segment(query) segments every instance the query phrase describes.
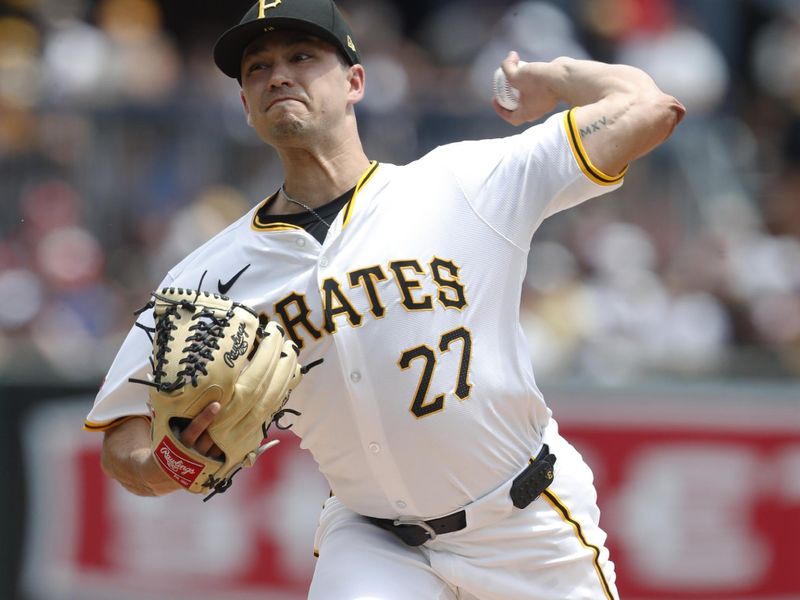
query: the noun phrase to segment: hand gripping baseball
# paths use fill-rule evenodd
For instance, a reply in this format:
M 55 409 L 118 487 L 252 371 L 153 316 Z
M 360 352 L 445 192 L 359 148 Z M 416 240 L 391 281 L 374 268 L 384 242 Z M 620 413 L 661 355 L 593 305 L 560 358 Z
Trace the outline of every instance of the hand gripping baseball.
M 554 109 L 560 99 L 549 85 L 555 69 L 551 63 L 529 62 L 523 62 L 517 53 L 512 51 L 500 65 L 509 85 L 519 91 L 519 106 L 514 110 L 508 110 L 502 107 L 495 97 L 493 105 L 497 114 L 506 121 L 514 125 L 518 125 L 539 119 Z
M 307 369 L 299 365 L 297 348 L 274 321 L 262 326 L 256 313 L 248 307 L 222 296 L 191 290 L 165 288 L 154 293 L 151 301 L 143 310 L 153 308 L 155 327 L 146 328 L 153 338 L 152 371 L 148 381 L 130 380 L 150 386 L 149 401 L 151 412 L 151 447 L 156 461 L 165 473 L 189 491 L 196 493 L 223 492 L 231 485 L 233 475 L 245 466 L 252 466 L 259 455 L 278 441 L 262 445 L 270 424 L 280 417 L 291 392 L 300 382 Z M 181 440 L 181 430 L 212 402 L 219 402 L 220 410 L 206 432 L 223 455 L 213 458 L 186 446 Z

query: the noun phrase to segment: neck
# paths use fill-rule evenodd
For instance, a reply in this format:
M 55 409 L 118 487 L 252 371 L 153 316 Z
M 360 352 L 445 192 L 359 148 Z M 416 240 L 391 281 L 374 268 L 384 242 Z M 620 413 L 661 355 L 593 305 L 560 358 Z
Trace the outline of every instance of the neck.
M 284 168 L 285 178 L 284 188 L 287 194 L 314 209 L 339 196 L 356 185 L 361 176 L 368 169 L 370 162 L 363 150 L 359 138 L 355 137 L 328 149 L 291 148 L 278 150 Z

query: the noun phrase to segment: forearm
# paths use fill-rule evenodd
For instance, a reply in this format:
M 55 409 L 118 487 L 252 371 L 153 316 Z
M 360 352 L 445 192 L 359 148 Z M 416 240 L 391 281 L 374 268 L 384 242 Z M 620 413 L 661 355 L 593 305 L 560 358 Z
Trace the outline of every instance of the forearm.
M 662 93 L 649 75 L 637 68 L 626 65 L 612 64 L 561 57 L 549 63 L 528 63 L 532 70 L 536 70 L 543 83 L 559 101 L 563 101 L 570 106 L 582 106 L 594 103 L 613 95 L 617 94 L 635 97 L 660 96 Z
M 127 490 L 139 496 L 160 496 L 181 488 L 158 467 L 152 456 L 150 445 L 150 425 L 146 419 L 133 418 L 106 432 L 104 438 L 101 462 L 103 470 L 108 476 L 116 480 Z

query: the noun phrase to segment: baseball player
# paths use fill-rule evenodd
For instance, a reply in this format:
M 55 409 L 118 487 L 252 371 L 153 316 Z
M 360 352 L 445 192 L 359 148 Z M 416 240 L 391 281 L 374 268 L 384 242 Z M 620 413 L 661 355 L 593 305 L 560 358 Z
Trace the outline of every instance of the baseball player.
M 545 218 L 620 186 L 628 164 L 665 140 L 685 113 L 682 105 L 636 68 L 561 58 L 549 63 L 522 63 L 513 51 L 501 64 L 510 84 L 520 91 L 520 106 L 512 112 L 494 105 L 498 115 L 515 126 L 541 119 L 562 102 L 570 108 L 507 138 L 448 144 L 403 167 L 369 160 L 362 149 L 353 108 L 365 95 L 365 74 L 354 35 L 331 0 L 260 0 L 215 45 L 214 58 L 221 71 L 239 81 L 245 118 L 264 142 L 274 147 L 284 167 L 284 184 L 228 228 L 185 258 L 167 274 L 162 286 L 194 288 L 228 295 L 277 321 L 297 346 L 304 364 L 325 358 L 292 393 L 293 427 L 331 485 L 332 495 L 324 504 L 315 541 L 318 561 L 308 597 L 315 599 L 450 599 L 513 600 L 616 599 L 615 572 L 607 551 L 590 470 L 576 450 L 562 438 L 536 384 L 519 319 L 520 295 L 532 235 Z M 162 495 L 181 488 L 152 459 L 146 390 L 127 381 L 145 377 L 151 344 L 139 328 L 133 327 L 117 356 L 87 418 L 86 428 L 105 431 L 102 463 L 107 473 L 136 495 Z M 182 442 L 202 453 L 217 452 L 207 430 L 220 407 L 213 401 L 181 432 Z M 153 318 L 143 312 L 139 324 L 151 327 Z

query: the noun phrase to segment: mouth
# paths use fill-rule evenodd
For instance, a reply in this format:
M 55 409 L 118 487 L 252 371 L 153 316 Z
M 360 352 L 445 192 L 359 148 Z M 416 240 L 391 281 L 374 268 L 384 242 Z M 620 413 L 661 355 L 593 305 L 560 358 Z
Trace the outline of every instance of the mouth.
M 281 104 L 285 104 L 291 101 L 301 103 L 301 100 L 294 97 L 284 96 L 282 97 L 278 97 L 270 101 L 266 107 L 266 111 L 268 111 L 274 106 Z

